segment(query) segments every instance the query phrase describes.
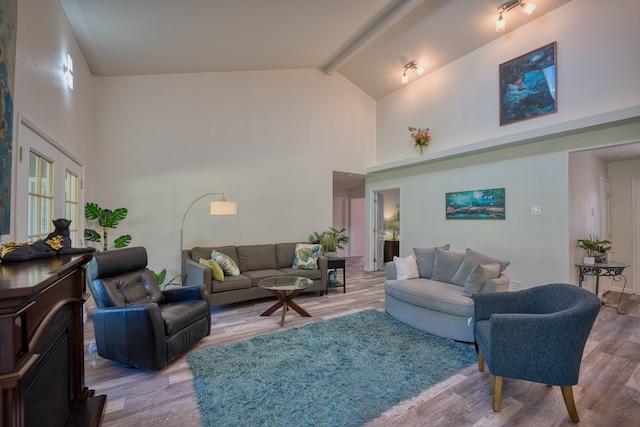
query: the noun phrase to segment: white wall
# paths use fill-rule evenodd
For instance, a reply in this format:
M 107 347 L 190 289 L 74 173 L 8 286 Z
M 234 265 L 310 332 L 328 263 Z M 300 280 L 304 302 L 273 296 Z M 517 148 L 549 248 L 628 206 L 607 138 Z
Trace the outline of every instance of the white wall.
M 332 221 L 333 170 L 347 170 L 360 174 L 374 161 L 375 121 L 375 101 L 339 75 L 329 77 L 316 70 L 288 70 L 282 71 L 164 75 L 132 77 L 97 78 L 96 91 L 97 129 L 87 181 L 87 199 L 113 209 L 123 206 L 129 209 L 129 215 L 116 232 L 133 235 L 133 244 L 148 247 L 151 268 L 179 270 L 180 227 L 183 214 L 193 200 L 206 192 L 225 192 L 227 199 L 237 202 L 238 215 L 234 217 L 208 217 L 208 202 L 217 198 L 203 199 L 191 208 L 185 223 L 184 246 L 268 243 L 303 240 L 314 230 L 324 230 Z
M 0 236 L 0 241 L 26 240 L 26 236 L 16 236 L 15 232 L 17 221 L 23 220 L 16 217 L 16 176 L 20 140 L 18 121 L 19 116 L 27 120 L 48 136 L 61 149 L 71 154 L 81 163 L 85 163 L 89 149 L 88 142 L 92 140 L 93 124 L 93 79 L 58 1 L 54 0 L 19 0 L 16 47 L 16 68 L 14 102 L 14 134 L 12 194 L 12 208 L 11 233 L 6 236 Z M 68 53 L 72 56 L 74 63 L 74 91 L 68 88 L 63 78 L 63 61 Z M 73 242 L 76 247 L 82 242 Z
M 640 127 L 636 112 L 640 103 L 640 55 L 635 42 L 640 39 L 640 29 L 635 22 L 640 13 L 640 3 L 629 0 L 618 0 L 606 5 L 593 0 L 572 1 L 550 13 L 379 101 L 377 107 L 377 165 L 368 170 L 374 177 L 367 180 L 368 204 L 372 191 L 400 186 L 402 222 L 401 256 L 406 256 L 415 248 L 451 243 L 453 250 L 463 251 L 468 247 L 512 262 L 506 273 L 526 287 L 553 281 L 575 281 L 576 240 L 592 230 L 585 217 L 572 224 L 575 214 L 584 216 L 593 190 L 584 186 L 570 187 L 575 181 L 569 166 L 569 153 L 580 149 L 640 141 Z M 500 127 L 498 113 L 498 64 L 554 41 L 558 43 L 558 113 Z M 445 221 L 444 198 L 445 192 L 502 187 L 506 188 L 506 221 Z M 433 140 L 425 155 L 410 163 L 415 156 L 407 126 L 431 128 Z M 616 122 L 617 114 L 631 109 L 636 115 L 623 122 Z M 439 153 L 458 150 L 454 159 L 438 158 Z M 469 151 L 480 146 L 493 150 L 474 154 Z M 541 216 L 530 215 L 533 206 L 542 207 Z M 558 130 L 573 127 L 570 135 Z M 600 172 L 589 170 L 590 176 L 598 176 Z
M 614 0 L 607 2 L 596 0 L 574 0 L 481 48 L 453 63 L 421 78 L 379 101 L 377 105 L 377 164 L 384 164 L 416 156 L 407 127 L 431 128 L 432 141 L 423 157 L 428 158 L 430 154 L 453 148 L 532 131 L 539 128 L 640 105 L 640 52 L 638 45 L 640 30 L 637 19 L 640 14 L 640 3 L 636 0 Z M 498 65 L 555 41 L 557 42 L 558 97 L 558 113 L 503 126 L 499 126 Z
M 93 105 L 93 78 L 61 8 L 57 0 L 18 0 L 18 7 L 16 85 L 15 110 L 22 114 L 56 142 L 79 159 L 84 161 L 90 149 L 88 142 L 92 140 L 94 122 Z M 74 61 L 74 89 L 70 90 L 66 85 L 63 76 L 63 61 L 69 53 Z

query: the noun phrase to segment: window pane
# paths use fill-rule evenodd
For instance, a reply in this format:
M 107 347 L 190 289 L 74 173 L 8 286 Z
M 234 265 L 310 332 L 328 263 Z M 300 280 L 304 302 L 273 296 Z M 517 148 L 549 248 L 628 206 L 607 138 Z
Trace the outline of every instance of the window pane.
M 38 230 L 37 220 L 39 216 L 30 214 L 33 212 L 38 212 L 38 197 L 29 195 L 28 208 L 29 213 L 28 228 L 28 235 L 31 236 L 37 234 Z
M 46 198 L 41 198 L 41 211 L 40 228 L 39 233 L 42 237 L 46 235 L 53 231 L 52 216 L 52 199 Z
M 30 152 L 29 163 L 29 193 L 33 193 L 37 192 L 37 179 L 39 170 L 38 165 L 39 161 L 39 157 L 32 152 Z
M 66 170 L 65 177 L 66 197 L 66 201 L 71 202 L 78 202 L 78 177 Z
M 53 196 L 53 164 L 45 159 L 41 159 L 41 167 L 42 171 L 41 182 L 41 189 L 40 194 L 47 196 Z
M 53 228 L 52 220 L 53 210 L 53 163 L 33 152 L 30 152 L 29 161 L 29 178 L 28 227 L 27 234 L 28 240 L 36 240 L 46 236 Z
M 77 242 L 78 228 L 79 223 L 78 220 L 78 177 L 74 174 L 67 170 L 65 173 L 65 218 L 71 220 L 71 223 L 69 228 L 72 244 Z

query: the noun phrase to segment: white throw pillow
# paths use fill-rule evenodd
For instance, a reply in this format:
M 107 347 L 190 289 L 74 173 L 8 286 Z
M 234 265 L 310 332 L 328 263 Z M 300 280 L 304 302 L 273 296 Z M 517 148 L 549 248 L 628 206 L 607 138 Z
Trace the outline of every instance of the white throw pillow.
M 393 261 L 396 268 L 397 274 L 397 280 L 403 280 L 407 279 L 418 278 L 419 276 L 418 268 L 416 259 L 413 254 L 406 257 L 401 258 L 394 256 Z

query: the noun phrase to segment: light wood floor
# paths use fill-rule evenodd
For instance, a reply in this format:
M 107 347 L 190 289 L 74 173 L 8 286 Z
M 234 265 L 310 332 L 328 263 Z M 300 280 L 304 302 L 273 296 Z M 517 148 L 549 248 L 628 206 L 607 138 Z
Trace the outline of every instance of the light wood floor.
M 502 410 L 498 413 L 493 412 L 491 404 L 492 376 L 486 371 L 482 373 L 472 366 L 408 402 L 398 405 L 366 425 L 370 427 L 391 426 L 536 426 L 541 427 L 574 425 L 568 417 L 559 388 L 529 382 L 505 379 L 503 387 Z M 619 315 L 613 308 L 603 307 L 585 349 L 579 384 L 573 388 L 582 427 L 640 426 L 640 296 L 624 295 L 621 307 L 627 310 L 627 315 Z M 149 372 L 121 367 L 113 362 L 100 358 L 96 367 L 86 369 L 86 385 L 100 394 L 108 394 L 103 426 L 200 426 L 198 409 L 193 390 L 191 373 L 183 356 L 160 372 Z M 342 289 L 331 289 L 327 296 L 304 295 L 295 300 L 312 314 L 313 318 L 302 318 L 292 311 L 287 314 L 285 329 L 366 309 L 384 310 L 384 271 L 372 273 L 362 271 L 362 259 L 354 258 L 347 261 L 347 292 L 342 294 Z M 213 309 L 211 335 L 199 343 L 192 352 L 278 330 L 280 317 L 278 311 L 270 317 L 257 316 L 275 301 L 271 299 Z M 94 337 L 91 319 L 85 323 L 85 345 Z M 604 300 L 616 301 L 619 294 L 608 293 Z M 319 404 L 310 396 L 310 404 Z

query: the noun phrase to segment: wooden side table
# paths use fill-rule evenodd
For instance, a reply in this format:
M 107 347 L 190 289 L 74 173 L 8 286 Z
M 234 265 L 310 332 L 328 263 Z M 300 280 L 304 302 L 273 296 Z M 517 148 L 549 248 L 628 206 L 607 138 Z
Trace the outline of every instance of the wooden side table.
M 388 262 L 392 261 L 394 256 L 399 256 L 399 240 L 384 240 L 384 262 Z
M 337 269 L 342 269 L 343 278 L 342 282 L 338 281 L 335 285 L 328 284 L 327 289 L 327 294 L 329 288 L 333 288 L 342 287 L 343 289 L 343 293 L 346 293 L 346 265 L 345 258 L 335 257 L 337 258 L 328 258 L 328 270 L 333 270 L 337 273 Z

